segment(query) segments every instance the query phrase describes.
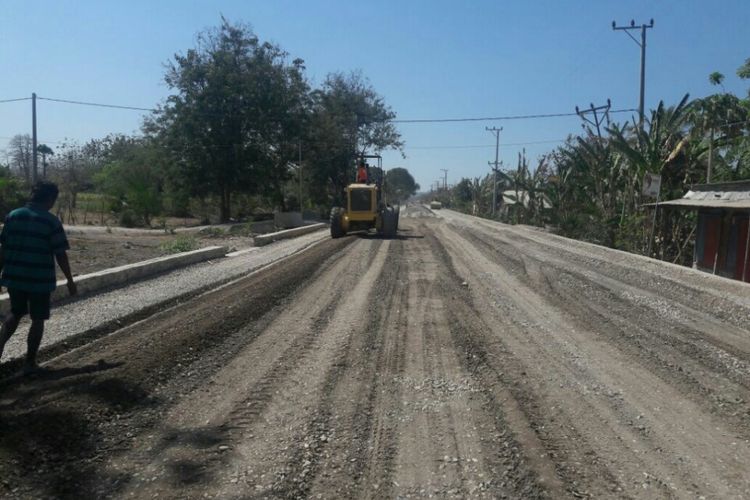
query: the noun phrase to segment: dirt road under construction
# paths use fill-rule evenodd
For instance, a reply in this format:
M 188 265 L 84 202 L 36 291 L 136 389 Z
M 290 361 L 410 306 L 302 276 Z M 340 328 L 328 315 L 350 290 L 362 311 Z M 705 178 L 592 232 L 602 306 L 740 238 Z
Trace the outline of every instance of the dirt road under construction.
M 391 241 L 357 235 L 335 240 L 326 239 L 291 257 L 50 360 L 47 372 L 32 378 L 11 377 L 0 384 L 0 495 L 21 497 L 312 498 L 737 498 L 750 496 L 750 286 L 520 227 L 507 226 L 449 212 L 410 207 L 402 213 L 400 237 Z

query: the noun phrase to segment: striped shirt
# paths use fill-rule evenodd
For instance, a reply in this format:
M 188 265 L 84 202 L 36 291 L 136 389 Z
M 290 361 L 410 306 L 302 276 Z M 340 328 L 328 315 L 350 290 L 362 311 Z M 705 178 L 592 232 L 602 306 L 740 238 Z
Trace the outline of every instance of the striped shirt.
M 0 237 L 0 248 L 4 261 L 0 283 L 4 287 L 35 293 L 48 293 L 56 288 L 56 279 L 54 255 L 69 250 L 69 245 L 62 224 L 59 219 L 48 211 L 31 203 L 24 207 L 13 210 L 6 218 Z

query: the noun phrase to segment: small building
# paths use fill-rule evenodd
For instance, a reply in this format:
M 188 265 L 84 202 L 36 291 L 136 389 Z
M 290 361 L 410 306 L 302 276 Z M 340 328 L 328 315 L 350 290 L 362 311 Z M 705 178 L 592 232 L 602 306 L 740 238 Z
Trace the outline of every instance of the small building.
M 680 199 L 659 203 L 659 207 L 678 209 L 696 210 L 698 216 L 694 254 L 694 266 L 699 269 L 750 283 L 750 180 L 744 181 L 695 185 Z
M 516 190 L 508 190 L 502 191 L 500 199 L 500 213 L 506 216 L 513 216 L 518 208 L 522 207 L 525 209 L 529 209 L 532 200 L 528 192 L 522 189 Z M 546 195 L 539 193 L 538 195 L 541 201 L 542 209 L 547 210 L 551 209 L 552 205 Z

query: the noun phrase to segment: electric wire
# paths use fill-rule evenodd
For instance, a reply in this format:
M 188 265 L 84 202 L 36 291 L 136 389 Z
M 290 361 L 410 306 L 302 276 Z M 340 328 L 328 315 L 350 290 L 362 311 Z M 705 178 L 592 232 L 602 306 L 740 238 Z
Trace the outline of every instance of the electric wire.
M 540 114 L 518 115 L 511 115 L 491 117 L 451 118 L 421 119 L 399 119 L 389 120 L 393 123 L 440 123 L 463 122 L 498 121 L 534 119 L 566 117 L 579 116 L 574 112 L 569 113 L 554 113 Z M 618 110 L 610 110 L 609 113 L 637 112 L 637 109 L 620 109 Z
M 99 103 L 79 101 L 65 99 L 41 97 L 37 97 L 38 100 L 42 100 L 61 103 L 86 106 L 118 109 L 154 112 L 158 110 L 154 108 L 146 108 L 133 106 Z
M 550 113 L 542 114 L 510 115 L 490 117 L 473 117 L 451 118 L 417 119 L 400 119 L 386 120 L 392 123 L 440 123 L 463 122 L 498 121 L 532 119 L 539 119 L 578 116 L 574 111 L 569 113 Z M 44 97 L 38 96 L 37 99 L 53 102 L 84 106 L 151 112 L 155 112 L 159 109 L 127 105 L 123 105 L 82 101 L 68 99 Z M 636 112 L 636 109 L 621 109 L 617 110 L 610 110 L 609 113 L 613 113 Z M 21 100 L 26 100 L 31 98 L 24 98 Z
M 517 115 L 509 115 L 489 117 L 436 118 L 422 119 L 394 119 L 388 121 L 395 124 L 445 123 L 518 120 L 533 119 L 542 119 L 579 116 L 574 112 L 568 113 L 552 113 Z M 136 106 L 94 102 L 37 96 L 38 100 L 82 106 L 149 112 L 158 112 L 158 108 L 149 108 Z M 482 149 L 496 146 L 488 144 L 482 145 L 461 145 L 421 146 L 408 146 L 404 149 L 412 150 L 465 149 Z M 518 146 L 557 143 L 563 142 L 567 139 L 546 140 L 508 143 L 501 144 L 501 146 Z M 718 129 L 748 123 L 744 120 L 714 126 Z M 0 104 L 31 100 L 31 96 L 21 98 L 0 100 Z M 624 109 L 610 110 L 609 113 L 620 113 L 637 112 L 637 109 Z M 45 141 L 54 144 L 61 144 L 61 141 Z
M 7 103 L 23 101 L 29 100 L 33 99 L 30 97 L 26 97 L 22 98 L 8 99 L 0 100 L 0 103 Z

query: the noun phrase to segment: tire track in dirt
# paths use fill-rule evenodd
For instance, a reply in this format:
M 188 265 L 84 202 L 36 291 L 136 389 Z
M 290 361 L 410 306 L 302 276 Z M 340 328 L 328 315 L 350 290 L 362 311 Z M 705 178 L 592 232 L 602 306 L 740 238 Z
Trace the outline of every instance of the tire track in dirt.
M 548 258 L 554 258 L 566 265 L 593 272 L 599 278 L 612 278 L 621 285 L 631 285 L 635 291 L 648 297 L 654 296 L 669 299 L 670 305 L 679 306 L 686 311 L 710 311 L 711 315 L 698 317 L 694 319 L 714 321 L 719 317 L 724 328 L 731 325 L 745 330 L 750 309 L 750 299 L 745 291 L 746 285 L 737 281 L 720 278 L 686 268 L 628 253 L 536 231 L 532 229 L 505 225 L 474 218 L 469 225 L 474 229 L 520 249 L 521 253 L 538 249 Z M 741 334 L 739 340 L 746 340 Z
M 420 231 L 428 235 L 419 243 L 420 266 L 415 266 L 410 281 L 426 283 L 415 294 L 415 302 L 423 304 L 422 312 L 415 317 L 410 329 L 412 344 L 408 350 L 410 356 L 404 382 L 410 389 L 406 402 L 418 407 L 407 414 L 401 433 L 398 464 L 402 469 L 397 478 L 402 487 L 401 496 L 476 498 L 520 497 L 531 498 L 544 496 L 545 488 L 526 460 L 515 437 L 519 427 L 510 426 L 507 409 L 494 403 L 495 388 L 483 385 L 484 380 L 476 373 L 475 365 L 466 363 L 466 354 L 461 343 L 474 332 L 470 317 L 457 318 L 456 293 L 461 293 L 460 281 L 445 264 L 444 251 L 423 226 Z M 415 466 L 421 460 L 423 465 Z
M 460 270 L 472 275 L 472 281 L 483 288 L 487 295 L 474 294 L 475 299 L 485 303 L 489 311 L 502 313 L 502 318 L 513 318 L 521 327 L 515 336 L 506 336 L 511 351 L 520 358 L 547 399 L 557 400 L 549 375 L 559 378 L 567 398 L 558 400 L 554 406 L 564 411 L 568 420 L 576 427 L 586 424 L 589 444 L 607 463 L 608 468 L 615 471 L 623 488 L 632 493 L 636 487 L 657 488 L 650 494 L 668 495 L 674 492 L 714 491 L 728 494 L 748 487 L 738 467 L 748 453 L 747 444 L 731 439 L 732 431 L 721 421 L 680 396 L 671 385 L 657 378 L 649 370 L 633 373 L 628 359 L 597 340 L 596 331 L 576 330 L 556 308 L 503 267 L 496 264 L 450 228 L 441 226 L 439 233 L 454 257 L 460 256 L 472 263 Z M 660 456 L 671 454 L 678 463 L 668 463 Z M 542 358 L 545 371 L 535 366 Z M 633 426 L 632 422 L 642 419 L 644 425 Z M 645 434 L 640 427 L 646 427 L 651 431 Z M 581 413 L 580 407 L 588 408 L 588 412 Z
M 556 338 L 555 328 L 550 329 L 541 324 L 545 312 L 533 310 L 525 302 L 521 287 L 517 283 L 496 280 L 507 270 L 485 259 L 469 242 L 443 228 L 438 228 L 439 239 L 451 257 L 457 274 L 469 280 L 471 292 L 467 300 L 487 326 L 487 337 L 474 339 L 472 347 L 481 359 L 486 359 L 513 394 L 538 438 L 544 445 L 548 455 L 555 458 L 557 475 L 564 481 L 570 496 L 602 496 L 623 491 L 626 487 L 622 480 L 622 471 L 611 471 L 599 447 L 615 450 L 620 447 L 619 439 L 629 443 L 637 436 L 615 437 L 609 423 L 615 419 L 607 403 L 588 399 L 577 394 L 580 385 L 585 387 L 586 375 L 576 363 L 577 356 L 569 350 L 571 345 Z M 603 442 L 596 442 L 591 436 L 602 436 Z M 631 469 L 633 477 L 638 474 Z
M 381 498 L 525 498 L 750 496 L 746 403 L 721 401 L 722 393 L 748 399 L 743 331 L 736 315 L 711 309 L 743 302 L 735 296 L 720 297 L 721 283 L 702 286 L 694 279 L 660 278 L 653 265 L 647 272 L 626 268 L 625 259 L 607 267 L 606 252 L 595 250 L 588 256 L 582 247 L 514 229 L 493 230 L 490 222 L 447 223 L 439 218 L 403 217 L 401 237 L 386 241 L 365 236 L 326 242 L 249 277 L 162 313 L 54 360 L 52 377 L 5 383 L 0 398 L 0 474 L 21 486 L 3 496 L 54 497 Z M 649 318 L 638 307 L 653 315 L 663 306 L 671 313 Z M 664 296 L 656 279 L 667 285 Z
M 345 360 L 353 336 L 360 334 L 367 326 L 369 315 L 363 315 L 377 280 L 383 270 L 390 242 L 374 242 L 363 239 L 357 243 L 361 248 L 377 243 L 378 249 L 372 264 L 360 266 L 345 266 L 330 275 L 334 278 L 349 275 L 354 278 L 349 292 L 333 311 L 330 319 L 311 349 L 297 359 L 295 365 L 286 378 L 276 384 L 273 398 L 263 412 L 253 436 L 262 438 L 235 442 L 230 462 L 224 469 L 240 468 L 238 481 L 212 485 L 211 491 L 223 497 L 247 496 L 268 497 L 298 497 L 306 495 L 315 477 L 326 464 L 329 456 L 330 443 L 339 439 L 332 418 L 336 408 L 331 406 L 332 395 L 345 373 Z M 345 258 L 346 262 L 355 263 L 361 260 L 356 247 Z M 301 305 L 310 300 L 300 300 Z M 248 354 L 247 361 L 254 357 Z M 334 279 L 334 286 L 340 286 Z
M 486 323 L 484 312 L 478 310 L 467 288 L 458 286 L 465 278 L 460 276 L 453 264 L 453 259 L 441 240 L 432 237 L 432 246 L 447 272 L 440 285 L 449 291 L 453 299 L 450 305 L 450 327 L 456 347 L 462 353 L 465 366 L 475 378 L 496 421 L 497 436 L 505 441 L 501 447 L 486 450 L 489 455 L 503 449 L 501 467 L 492 480 L 504 485 L 505 481 L 517 483 L 516 489 L 524 492 L 523 497 L 537 496 L 553 498 L 587 496 L 580 491 L 574 472 L 565 465 L 575 459 L 566 453 L 564 448 L 556 445 L 543 422 L 544 410 L 529 389 L 528 378 L 525 368 L 511 353 L 502 340 L 503 329 L 499 330 Z M 599 469 L 597 476 L 606 482 L 601 486 L 604 491 L 617 481 L 605 469 Z M 528 462 L 526 469 L 517 467 L 517 462 Z
M 639 313 L 640 309 L 611 286 L 605 286 L 571 266 L 564 267 L 554 260 L 547 259 L 528 249 L 522 254 L 523 249 L 493 238 L 486 239 L 470 232 L 462 232 L 463 236 L 482 248 L 484 252 L 509 262 L 508 267 L 518 279 L 525 276 L 536 285 L 536 290 L 560 310 L 566 311 L 571 319 L 582 327 L 598 333 L 600 337 L 637 360 L 643 369 L 654 370 L 665 383 L 680 383 L 682 394 L 709 411 L 721 413 L 743 431 L 744 438 L 750 437 L 750 390 L 750 361 L 747 354 L 723 343 L 724 350 L 715 342 L 707 342 L 702 332 L 691 327 L 689 322 L 671 321 L 669 317 Z M 521 263 L 522 269 L 514 265 Z
M 174 489 L 193 496 L 245 481 L 247 469 L 234 466 L 237 452 L 244 442 L 262 439 L 263 427 L 267 422 L 269 407 L 277 403 L 279 389 L 293 373 L 300 360 L 319 347 L 321 337 L 328 328 L 332 314 L 346 298 L 345 291 L 356 284 L 355 276 L 366 269 L 378 254 L 378 245 L 372 245 L 356 259 L 346 255 L 333 255 L 314 280 L 298 291 L 286 307 L 270 322 L 260 325 L 248 324 L 247 329 L 258 329 L 254 341 L 237 354 L 200 390 L 183 399 L 170 413 L 160 432 L 156 433 L 156 441 L 167 438 L 167 444 L 144 454 L 151 457 L 147 475 L 157 481 L 135 483 L 133 492 L 140 496 L 156 493 L 163 495 Z M 122 457 L 124 463 L 132 463 L 133 457 Z M 204 437 L 196 444 L 195 435 Z M 175 429 L 180 433 L 175 439 Z
M 438 260 L 422 231 L 407 229 L 408 238 L 393 242 L 381 277 L 375 287 L 373 303 L 368 314 L 370 327 L 362 336 L 353 336 L 337 387 L 320 407 L 335 412 L 334 418 L 325 420 L 324 432 L 329 434 L 322 460 L 305 459 L 315 465 L 315 480 L 309 490 L 298 488 L 285 477 L 283 483 L 288 489 L 274 490 L 273 497 L 391 498 L 416 497 L 496 498 L 502 496 L 537 496 L 541 494 L 507 428 L 498 433 L 498 415 L 480 398 L 471 375 L 462 365 L 462 359 L 456 352 L 445 311 L 450 307 Z
M 395 445 L 393 431 L 392 412 L 399 400 L 399 392 L 388 391 L 390 379 L 401 371 L 403 363 L 403 340 L 405 319 L 409 313 L 409 305 L 403 300 L 408 284 L 400 278 L 406 271 L 406 264 L 403 258 L 403 242 L 394 240 L 390 246 L 382 274 L 378 279 L 373 290 L 367 315 L 368 321 L 362 335 L 353 335 L 338 383 L 324 406 L 333 409 L 335 416 L 330 423 L 332 431 L 337 437 L 331 444 L 323 467 L 311 486 L 309 497 L 337 497 L 342 498 L 365 497 L 373 490 L 377 496 L 389 496 L 390 478 Z
M 77 496 L 88 491 L 96 497 L 103 492 L 116 492 L 134 480 L 130 473 L 102 467 L 103 457 L 132 449 L 146 432 L 159 422 L 165 411 L 184 395 L 199 387 L 229 359 L 254 338 L 254 331 L 242 331 L 248 323 L 267 321 L 279 314 L 290 294 L 316 275 L 320 265 L 353 240 L 324 243 L 285 261 L 253 273 L 248 277 L 182 305 L 165 311 L 54 360 L 48 366 L 48 373 L 36 379 L 5 382 L 0 411 L 5 431 L 0 437 L 2 475 L 19 485 L 16 492 L 22 496 Z M 29 448 L 30 438 L 39 443 Z

